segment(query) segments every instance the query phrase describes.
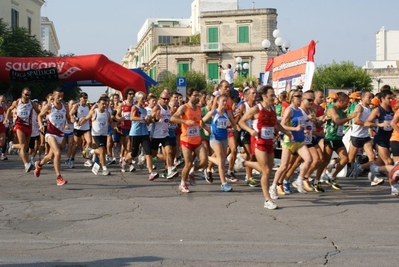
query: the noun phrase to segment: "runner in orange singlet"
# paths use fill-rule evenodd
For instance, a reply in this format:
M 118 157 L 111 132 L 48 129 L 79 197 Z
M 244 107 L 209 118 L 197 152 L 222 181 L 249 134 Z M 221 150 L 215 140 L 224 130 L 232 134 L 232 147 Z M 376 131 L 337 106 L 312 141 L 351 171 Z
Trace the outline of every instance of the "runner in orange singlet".
M 204 127 L 201 117 L 201 108 L 197 105 L 199 102 L 199 91 L 194 88 L 190 88 L 187 92 L 188 103 L 182 106 L 175 112 L 171 118 L 171 122 L 181 124 L 182 131 L 180 139 L 180 143 L 185 164 L 182 173 L 181 183 L 179 186 L 179 190 L 183 193 L 190 193 L 188 186 L 187 181 L 189 177 L 190 184 L 195 186 L 195 173 L 198 169 L 203 168 L 207 165 L 207 156 L 205 148 L 202 144 L 200 134 L 200 127 Z M 193 167 L 193 162 L 196 156 L 200 159 Z

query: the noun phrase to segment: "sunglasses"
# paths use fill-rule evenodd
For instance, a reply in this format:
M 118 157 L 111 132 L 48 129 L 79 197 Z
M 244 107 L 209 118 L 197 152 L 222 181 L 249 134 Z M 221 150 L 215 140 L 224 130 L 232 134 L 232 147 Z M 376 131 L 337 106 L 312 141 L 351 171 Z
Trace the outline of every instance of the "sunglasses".
M 170 99 L 168 98 L 162 98 L 161 96 L 161 99 L 165 100 L 165 101 Z
M 32 95 L 28 94 L 23 94 L 27 97 L 30 97 Z
M 314 99 L 304 98 L 309 102 L 314 102 Z
M 293 95 L 293 97 L 302 98 L 302 95 Z
M 128 93 L 128 95 L 134 95 L 134 93 Z
M 87 95 L 86 97 L 81 97 L 84 99 L 88 99 Z

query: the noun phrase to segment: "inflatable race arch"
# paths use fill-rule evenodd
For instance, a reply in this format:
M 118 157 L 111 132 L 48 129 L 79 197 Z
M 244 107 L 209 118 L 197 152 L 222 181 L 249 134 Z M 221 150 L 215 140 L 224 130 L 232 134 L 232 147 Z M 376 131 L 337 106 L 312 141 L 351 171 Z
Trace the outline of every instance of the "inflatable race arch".
M 16 81 L 21 82 L 44 81 L 57 81 L 64 82 L 88 80 L 95 80 L 105 85 L 120 91 L 123 93 L 128 88 L 133 88 L 137 91 L 147 92 L 144 78 L 139 74 L 128 69 L 110 60 L 106 56 L 99 54 L 88 55 L 64 57 L 43 57 L 39 58 L 33 57 L 0 57 L 0 82 L 9 82 Z

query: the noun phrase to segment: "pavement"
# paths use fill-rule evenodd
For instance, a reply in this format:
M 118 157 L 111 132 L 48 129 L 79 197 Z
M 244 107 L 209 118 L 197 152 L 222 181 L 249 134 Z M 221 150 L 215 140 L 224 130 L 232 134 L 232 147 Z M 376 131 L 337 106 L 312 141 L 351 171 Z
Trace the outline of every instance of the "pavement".
M 63 186 L 56 186 L 56 179 L 52 165 L 45 165 L 39 178 L 34 177 L 33 172 L 25 173 L 21 162 L 16 155 L 10 155 L 8 161 L 0 162 L 0 266 L 72 266 L 76 267 L 87 266 L 397 266 L 399 249 L 398 198 L 390 195 L 390 188 L 387 181 L 381 186 L 371 187 L 366 177 L 340 179 L 343 190 L 337 191 L 324 184 L 325 193 L 292 194 L 276 200 L 279 210 L 264 209 L 261 188 L 250 188 L 245 183 L 243 170 L 237 174 L 241 181 L 232 185 L 234 192 L 221 192 L 217 173 L 213 184 L 207 184 L 198 172 L 197 186 L 190 186 L 190 194 L 180 194 L 177 190 L 179 179 L 167 180 L 162 178 L 149 182 L 147 171 L 141 170 L 131 173 L 121 173 L 116 165 L 111 167 L 112 176 L 96 176 L 87 168 L 83 167 L 83 159 L 77 159 L 76 169 L 68 169 L 66 165 L 62 166 L 63 177 L 69 182 Z M 158 171 L 162 164 L 157 163 Z

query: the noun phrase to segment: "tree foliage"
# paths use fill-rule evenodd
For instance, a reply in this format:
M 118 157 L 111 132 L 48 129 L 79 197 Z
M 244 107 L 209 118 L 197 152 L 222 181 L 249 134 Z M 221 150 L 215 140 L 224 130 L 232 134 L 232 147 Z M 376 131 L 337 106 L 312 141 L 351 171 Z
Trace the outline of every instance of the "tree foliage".
M 178 76 L 186 77 L 187 81 L 187 89 L 192 88 L 196 88 L 199 90 L 206 90 L 209 92 L 213 92 L 214 84 L 207 82 L 205 75 L 200 72 L 194 71 L 190 71 Z M 163 81 L 156 86 L 150 88 L 149 91 L 158 97 L 164 88 L 169 88 L 173 92 L 177 91 L 176 79 L 178 75 L 168 72 L 163 74 Z
M 340 63 L 333 62 L 332 64 L 321 65 L 317 66 L 314 75 L 312 84 L 314 90 L 321 90 L 325 88 L 355 88 L 355 90 L 372 90 L 372 80 L 365 70 L 358 66 L 355 66 L 353 62 L 348 61 L 344 61 Z
M 50 52 L 43 49 L 41 44 L 35 37 L 30 35 L 27 29 L 23 28 L 19 28 L 13 29 L 0 18 L 0 56 L 7 57 L 42 57 L 55 56 Z M 28 82 L 30 83 L 14 82 L 8 83 L 0 82 L 0 94 L 4 94 L 8 98 L 12 98 L 14 99 L 19 97 L 23 88 L 28 87 L 32 90 L 32 98 L 43 99 L 47 94 L 52 92 L 57 86 L 61 86 L 63 83 L 55 82 Z M 76 98 L 79 93 L 80 88 L 75 88 L 66 94 L 65 100 L 73 99 Z

